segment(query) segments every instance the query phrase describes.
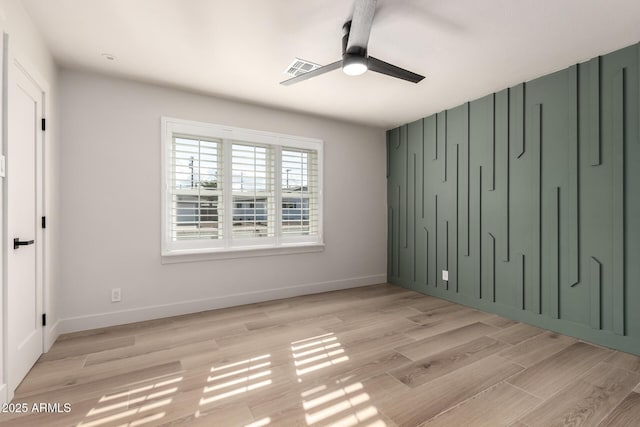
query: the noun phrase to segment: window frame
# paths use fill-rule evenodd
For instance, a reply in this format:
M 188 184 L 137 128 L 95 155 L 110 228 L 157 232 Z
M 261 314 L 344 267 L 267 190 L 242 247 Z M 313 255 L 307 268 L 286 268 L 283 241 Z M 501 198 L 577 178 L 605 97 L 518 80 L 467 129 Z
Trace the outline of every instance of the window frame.
M 324 246 L 323 233 L 323 148 L 324 142 L 319 139 L 242 128 L 162 116 L 161 121 L 161 257 L 168 262 L 181 262 L 175 260 L 183 256 L 186 261 L 306 252 L 322 250 Z M 171 218 L 172 196 L 175 192 L 171 190 L 172 177 L 170 173 L 174 136 L 186 136 L 196 138 L 220 140 L 221 157 L 223 214 L 223 239 L 205 239 L 189 241 L 173 241 L 171 231 Z M 275 234 L 273 238 L 233 238 L 233 229 L 227 226 L 233 221 L 233 189 L 231 176 L 233 143 L 241 143 L 268 145 L 274 150 L 275 210 Z M 281 231 L 282 215 L 282 176 L 281 165 L 283 148 L 310 150 L 317 150 L 317 223 L 318 231 L 317 235 L 303 236 L 283 236 Z

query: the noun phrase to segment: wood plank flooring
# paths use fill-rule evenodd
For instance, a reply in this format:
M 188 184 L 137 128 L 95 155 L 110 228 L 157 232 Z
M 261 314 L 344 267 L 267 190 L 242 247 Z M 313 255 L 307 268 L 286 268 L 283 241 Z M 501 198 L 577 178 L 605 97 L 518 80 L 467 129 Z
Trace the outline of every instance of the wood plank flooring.
M 449 426 L 640 426 L 640 358 L 387 284 L 383 284 L 187 315 L 61 336 L 48 353 L 42 356 L 19 387 L 13 403 L 70 403 L 70 413 L 0 413 L 1 426 L 81 426 L 85 427 L 182 425 L 189 426 Z

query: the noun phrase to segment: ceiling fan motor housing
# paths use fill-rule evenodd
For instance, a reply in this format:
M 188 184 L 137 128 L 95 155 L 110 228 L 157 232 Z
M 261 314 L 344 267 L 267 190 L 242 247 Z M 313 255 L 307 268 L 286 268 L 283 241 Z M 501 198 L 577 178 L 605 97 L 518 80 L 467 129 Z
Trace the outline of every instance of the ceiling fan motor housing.
M 343 56 L 346 53 L 350 31 L 351 25 L 352 20 L 346 21 L 342 28 L 343 32 L 342 41 L 342 52 Z

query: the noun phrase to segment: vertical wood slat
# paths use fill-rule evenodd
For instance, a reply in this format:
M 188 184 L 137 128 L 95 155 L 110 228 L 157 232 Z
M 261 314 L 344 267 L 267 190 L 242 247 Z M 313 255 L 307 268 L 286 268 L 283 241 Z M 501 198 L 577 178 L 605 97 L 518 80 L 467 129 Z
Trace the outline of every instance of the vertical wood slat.
M 394 240 L 393 225 L 394 218 L 393 211 L 393 207 L 389 205 L 388 210 L 388 228 L 387 245 L 389 253 L 387 259 L 387 273 L 388 277 L 394 277 L 394 267 L 393 263 L 394 257 L 394 251 L 393 244 Z
M 455 240 L 454 238 L 455 245 L 454 256 L 455 268 L 455 292 L 458 293 L 459 291 L 459 278 L 458 274 L 459 256 L 459 184 L 460 181 L 459 176 L 459 145 L 456 145 L 456 182 L 455 215 Z
M 538 156 L 537 160 L 538 164 L 538 178 L 536 183 L 537 187 L 536 195 L 539 206 L 536 215 L 536 221 L 538 233 L 537 259 L 533 261 L 537 264 L 533 267 L 537 270 L 537 282 L 535 288 L 534 299 L 532 302 L 532 307 L 534 312 L 541 314 L 542 310 L 541 298 L 542 292 L 542 266 L 541 262 L 542 254 L 542 179 L 542 152 L 543 148 L 542 133 L 543 122 L 542 121 L 542 104 L 536 104 L 534 107 L 534 113 L 532 126 L 533 134 L 533 143 L 537 145 Z
M 403 237 L 406 239 L 407 234 L 402 231 L 406 228 L 406 219 L 404 216 L 406 213 L 406 208 L 403 213 L 402 206 L 402 198 L 401 194 L 402 188 L 407 188 L 408 160 L 407 162 L 408 144 L 404 144 L 406 132 L 405 126 L 400 126 L 399 129 L 398 144 L 399 150 L 406 150 L 406 152 L 400 151 L 399 155 L 400 155 L 404 164 L 400 176 L 398 188 L 399 194 L 399 200 L 397 213 L 398 217 L 399 230 L 398 234 L 399 244 L 399 248 L 404 246 Z
M 424 219 L 425 217 L 425 186 L 426 188 L 425 181 L 425 147 L 425 119 L 423 119 L 421 123 L 422 129 L 421 152 L 421 185 L 421 218 Z
M 468 101 L 465 105 L 465 133 L 466 139 L 466 174 L 465 191 L 463 211 L 464 216 L 463 221 L 464 228 L 463 235 L 464 243 L 463 241 L 464 256 L 470 256 L 470 172 L 471 174 L 470 165 L 470 104 Z
M 434 137 L 433 142 L 434 140 L 433 151 L 433 155 L 432 160 L 437 160 L 438 158 L 438 143 L 439 145 L 438 136 L 438 131 L 439 133 L 438 124 L 438 114 L 436 114 L 432 116 L 434 119 Z
M 514 154 L 516 158 L 520 158 L 525 152 L 525 139 L 524 135 L 525 131 L 525 86 L 524 83 L 511 88 L 512 100 L 511 98 L 515 111 L 512 117 L 510 117 L 510 124 L 511 122 L 516 132 L 514 142 Z
M 408 132 L 408 125 L 403 125 L 401 128 L 401 134 L 400 132 L 402 142 L 405 148 L 405 157 L 404 180 L 404 188 L 408 190 L 409 174 L 409 155 Z M 406 193 L 405 199 L 404 220 L 404 248 L 408 248 L 408 239 L 409 201 L 409 195 L 407 190 Z M 404 138 L 401 136 L 404 135 Z
M 601 329 L 601 264 L 595 257 L 590 257 L 589 270 L 590 274 L 589 278 L 590 282 L 590 324 L 593 329 Z
M 398 277 L 399 275 L 395 266 L 396 258 L 396 240 L 399 236 L 396 232 L 396 222 L 399 218 L 394 208 L 395 206 L 395 187 L 389 188 L 389 193 L 388 197 L 390 213 L 389 222 L 390 223 L 388 240 L 389 260 L 388 264 L 389 266 L 388 275 Z M 389 177 L 391 175 L 391 153 L 397 151 L 399 147 L 399 132 L 398 128 L 396 128 L 387 132 L 387 145 L 388 149 L 387 160 Z M 389 179 L 391 183 L 393 180 Z
M 590 60 L 589 97 L 589 151 L 590 165 L 597 166 L 601 164 L 601 132 L 600 128 L 601 118 L 600 89 L 601 85 L 600 76 L 601 58 L 597 57 Z
M 437 274 L 438 268 L 438 196 L 439 195 L 435 194 L 434 207 L 435 212 L 434 219 L 434 235 L 435 240 L 434 245 L 434 286 L 437 287 L 438 281 L 438 272 Z
M 547 281 L 549 284 L 549 314 L 555 319 L 559 318 L 559 284 L 560 280 L 559 276 L 560 272 L 559 266 L 560 260 L 560 187 L 556 187 L 550 198 L 551 205 L 550 210 L 553 214 L 548 229 L 548 237 L 547 241 L 550 242 L 548 257 L 550 264 L 548 268 L 549 274 Z
M 489 173 L 488 188 L 489 191 L 495 191 L 495 180 L 496 158 L 496 95 L 494 92 L 490 98 L 491 102 L 491 109 L 490 107 L 491 115 L 492 130 L 491 141 L 491 156 L 490 167 L 491 169 Z
M 416 237 L 417 231 L 417 206 L 416 202 L 417 190 L 417 164 L 416 153 L 412 153 L 413 167 L 413 207 L 412 211 L 413 217 L 413 242 L 412 259 L 413 281 L 415 284 L 417 275 L 417 258 L 416 260 L 417 252 L 417 241 Z
M 569 133 L 568 143 L 569 147 L 568 160 L 568 172 L 567 211 L 568 220 L 566 225 L 568 228 L 568 257 L 567 261 L 568 269 L 568 281 L 569 286 L 575 286 L 579 281 L 579 180 L 578 121 L 579 96 L 578 81 L 578 66 L 574 65 L 569 70 L 569 100 L 568 104 L 569 108 Z
M 478 286 L 476 295 L 478 299 L 482 299 L 483 295 L 482 290 L 482 286 L 483 282 L 482 277 L 482 192 L 483 168 L 482 166 L 479 167 L 478 190 L 478 242 L 477 261 L 477 270 Z
M 488 281 L 490 288 L 490 300 L 495 303 L 496 299 L 496 273 L 495 275 L 496 267 L 496 238 L 492 233 L 488 233 L 490 245 L 489 256 L 490 256 L 489 265 L 488 277 Z
M 447 112 L 446 110 L 443 112 L 438 114 L 438 132 L 437 136 L 438 144 L 438 148 L 440 149 L 439 158 L 441 173 L 441 178 L 442 182 L 447 182 L 447 163 L 448 149 L 447 126 Z
M 429 286 L 429 235 L 429 231 L 427 227 L 423 227 L 423 228 L 425 232 L 425 258 L 424 262 L 425 266 L 425 286 Z
M 423 187 L 423 202 L 422 204 L 423 218 L 426 218 L 426 214 L 431 208 L 431 204 L 427 201 L 431 197 L 427 191 L 427 178 L 425 178 L 427 173 L 428 167 L 430 167 L 431 158 L 430 153 L 436 143 L 437 133 L 437 123 L 436 116 L 432 115 L 423 119 L 423 146 L 424 146 L 422 163 L 423 177 L 422 185 Z
M 444 269 L 448 271 L 449 271 L 449 220 L 445 221 L 445 252 Z M 449 280 L 443 282 L 444 285 L 446 290 L 449 290 Z M 449 276 L 448 279 L 450 279 Z
M 624 181 L 625 163 L 624 159 L 625 145 L 625 121 L 626 107 L 625 102 L 626 80 L 626 68 L 622 68 L 613 78 L 612 151 L 613 187 L 612 199 L 613 219 L 612 241 L 614 242 L 612 257 L 613 261 L 612 268 L 613 328 L 613 332 L 620 335 L 625 335 L 625 276 L 624 249 L 625 241 L 624 194 L 625 188 Z
M 495 105 L 495 126 L 494 133 L 495 145 L 497 152 L 502 152 L 503 158 L 502 171 L 503 177 L 500 181 L 503 205 L 500 207 L 501 217 L 500 221 L 501 225 L 501 231 L 497 240 L 501 241 L 500 254 L 500 258 L 504 261 L 509 262 L 509 246 L 510 242 L 509 229 L 509 196 L 510 180 L 509 173 L 510 163 L 509 154 L 510 150 L 509 143 L 509 117 L 510 111 L 509 96 L 509 88 L 496 94 Z
M 398 218 L 397 235 L 397 247 L 395 251 L 396 255 L 396 267 L 397 277 L 401 277 L 400 260 L 400 253 L 401 241 L 400 237 L 401 233 L 401 228 L 400 221 L 401 217 L 400 213 L 401 199 L 401 187 L 399 184 L 397 187 L 397 204 L 398 208 L 396 210 Z
M 516 254 L 516 260 L 518 261 L 519 279 L 518 287 L 517 292 L 517 307 L 522 310 L 526 310 L 525 303 L 525 288 L 526 284 L 525 275 L 525 254 Z

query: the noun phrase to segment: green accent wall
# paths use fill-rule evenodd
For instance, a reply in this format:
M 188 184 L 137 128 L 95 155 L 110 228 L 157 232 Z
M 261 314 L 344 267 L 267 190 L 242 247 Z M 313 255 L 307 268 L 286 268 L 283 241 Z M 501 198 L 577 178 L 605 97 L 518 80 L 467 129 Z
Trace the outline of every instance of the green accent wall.
M 635 354 L 640 354 L 640 143 L 639 136 L 640 45 L 634 45 L 387 131 L 388 221 L 388 280 L 392 283 Z M 449 281 L 442 281 L 442 270 L 448 270 Z

